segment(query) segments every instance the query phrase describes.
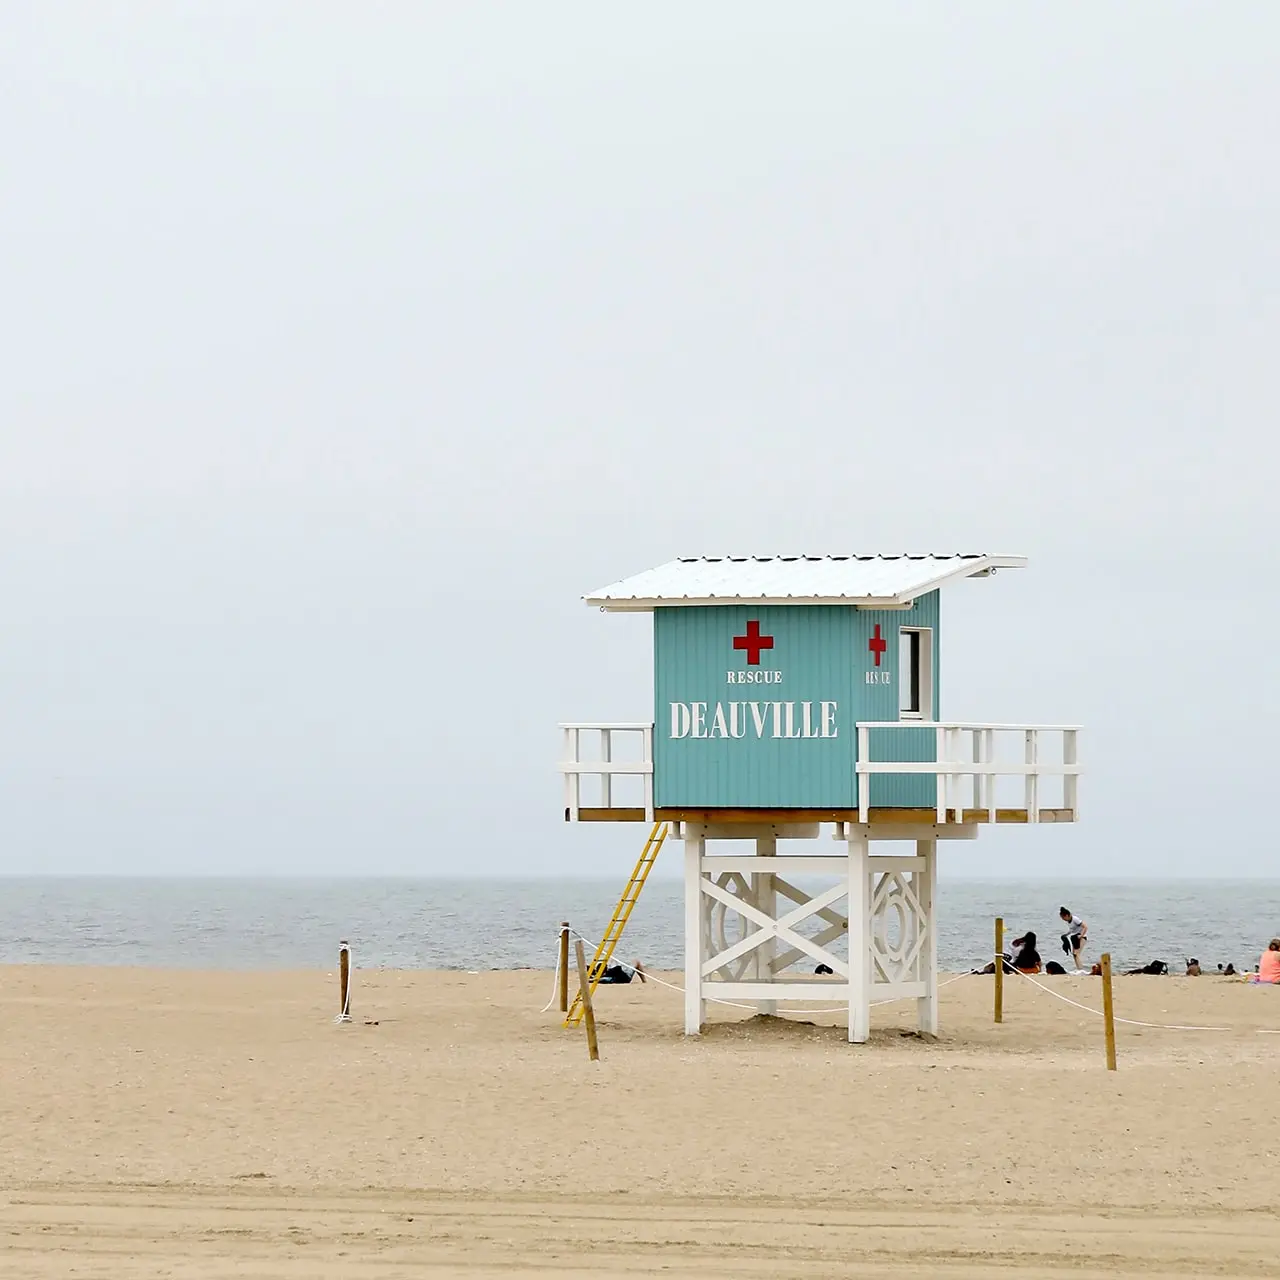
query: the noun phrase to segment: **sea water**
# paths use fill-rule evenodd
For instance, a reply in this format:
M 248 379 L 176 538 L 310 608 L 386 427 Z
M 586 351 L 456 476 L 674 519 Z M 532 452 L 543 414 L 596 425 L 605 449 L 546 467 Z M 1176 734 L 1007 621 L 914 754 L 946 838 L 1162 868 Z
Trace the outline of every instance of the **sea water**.
M 590 940 L 600 937 L 622 886 L 607 880 L 285 879 L 0 878 L 0 963 L 127 965 L 166 968 L 331 969 L 339 939 L 350 940 L 356 966 L 478 970 L 553 967 L 558 923 L 567 919 Z M 962 970 L 985 963 L 991 953 L 994 916 L 1004 916 L 1010 936 L 1034 928 L 1044 960 L 1060 955 L 1058 907 L 1065 905 L 1089 923 L 1089 959 L 1109 949 L 1118 970 L 1162 959 L 1174 969 L 1193 956 L 1208 970 L 1220 963 L 1252 968 L 1269 938 L 1280 935 L 1280 881 L 1108 881 L 943 879 L 938 890 L 938 959 L 943 970 Z M 682 966 L 683 882 L 656 876 L 648 883 L 629 923 L 618 956 L 666 969 Z

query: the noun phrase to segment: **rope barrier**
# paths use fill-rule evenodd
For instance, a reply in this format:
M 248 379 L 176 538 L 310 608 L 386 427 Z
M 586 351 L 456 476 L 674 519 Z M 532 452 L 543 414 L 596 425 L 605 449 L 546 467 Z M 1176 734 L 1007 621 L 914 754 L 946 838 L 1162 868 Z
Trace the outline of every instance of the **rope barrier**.
M 1128 1019 L 1115 1016 L 1114 1022 L 1143 1028 L 1198 1032 L 1229 1032 L 1231 1028 L 1216 1026 L 1201 1026 L 1177 1024 L 1160 1024 Z M 1102 1011 L 1091 1008 L 1067 997 L 1038 981 L 1034 977 L 1014 968 L 1012 972 L 1023 978 L 1038 989 L 1075 1008 L 1098 1017 L 1104 1017 Z
M 1234 1029 L 1229 1027 L 1180 1024 L 1163 1024 L 1124 1018 L 1116 1016 L 1114 1022 L 1139 1028 L 1194 1032 L 1228 1033 Z M 1103 1012 L 1069 998 L 1035 979 L 1032 975 L 1013 969 L 1013 973 L 1029 982 L 1032 986 L 1074 1008 L 1097 1017 L 1104 1017 Z M 749 1012 L 756 1012 L 756 1006 L 708 995 L 701 997 L 708 1002 Z M 649 970 L 644 970 L 645 980 L 684 995 L 683 987 L 660 978 Z M 800 1015 L 814 1015 L 836 1012 L 833 1008 L 813 1009 L 784 1008 L 784 1013 Z M 553 993 L 550 1001 L 540 1012 L 548 1012 L 556 1002 L 558 993 L 559 951 L 553 978 Z M 871 1008 L 919 997 L 901 996 L 871 1002 Z M 572 928 L 571 935 L 598 952 L 599 946 L 577 930 Z M 938 991 L 972 974 L 955 974 L 937 987 Z M 1256 1029 L 1257 1034 L 1280 1034 L 1280 1029 Z M 846 1002 L 833 999 L 830 1004 L 840 1005 Z M 999 964 L 1005 958 L 998 955 L 994 960 Z
M 707 1002 L 755 1013 L 757 1008 L 754 1004 L 745 1004 L 716 997 L 704 995 L 702 998 Z M 647 980 L 683 995 L 685 991 L 683 987 L 666 981 L 647 969 L 643 972 Z M 837 1012 L 839 1009 L 803 1009 L 787 1008 L 783 1011 L 789 1014 L 812 1015 Z M 905 1000 L 920 998 L 912 996 L 902 996 L 871 1002 L 871 1007 L 876 1007 Z M 574 928 L 571 935 L 582 940 L 585 945 L 598 950 L 598 946 Z M 937 986 L 938 991 L 970 974 L 957 974 Z M 847 1001 L 834 999 L 829 1003 L 839 1005 L 847 1004 Z M 556 998 L 553 994 L 553 1000 L 540 1012 L 547 1012 Z

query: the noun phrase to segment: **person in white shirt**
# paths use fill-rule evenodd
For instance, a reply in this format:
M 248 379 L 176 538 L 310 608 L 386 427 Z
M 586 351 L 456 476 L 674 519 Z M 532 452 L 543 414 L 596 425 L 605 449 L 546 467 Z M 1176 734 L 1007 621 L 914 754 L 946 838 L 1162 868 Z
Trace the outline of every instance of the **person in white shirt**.
M 1080 954 L 1087 939 L 1087 923 L 1081 918 L 1075 916 L 1066 906 L 1060 908 L 1060 916 L 1067 926 L 1067 931 L 1063 934 L 1061 939 L 1064 952 L 1071 958 L 1074 970 L 1079 971 L 1082 967 Z

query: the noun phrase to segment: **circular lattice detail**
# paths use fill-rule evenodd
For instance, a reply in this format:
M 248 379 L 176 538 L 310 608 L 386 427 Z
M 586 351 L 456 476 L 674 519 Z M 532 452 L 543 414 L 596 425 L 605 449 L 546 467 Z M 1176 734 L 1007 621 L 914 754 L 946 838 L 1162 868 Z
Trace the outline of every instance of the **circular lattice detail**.
M 908 921 L 906 904 L 899 893 L 887 897 L 877 921 L 877 943 L 882 954 L 888 959 L 896 963 L 901 963 L 905 956 L 908 940 Z
M 744 916 L 718 899 L 704 899 L 709 905 L 710 957 L 719 954 L 745 938 L 750 931 L 749 923 Z M 725 872 L 715 879 L 716 885 L 741 901 L 750 902 L 750 889 L 746 879 L 741 873 Z M 718 969 L 716 973 L 731 981 L 742 981 L 752 962 L 752 953 L 748 952 Z
M 901 873 L 894 872 L 886 874 L 875 891 L 872 933 L 875 961 L 888 982 L 909 981 L 915 978 L 927 927 L 914 886 L 909 884 Z

